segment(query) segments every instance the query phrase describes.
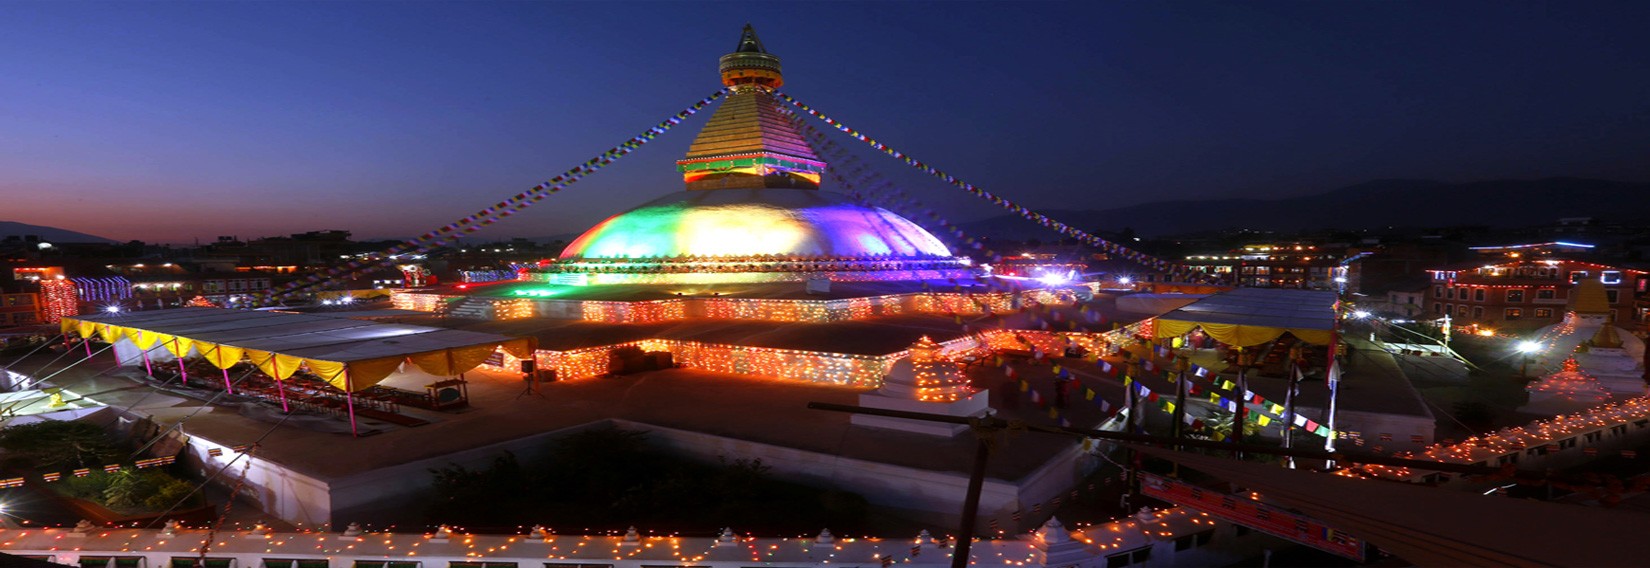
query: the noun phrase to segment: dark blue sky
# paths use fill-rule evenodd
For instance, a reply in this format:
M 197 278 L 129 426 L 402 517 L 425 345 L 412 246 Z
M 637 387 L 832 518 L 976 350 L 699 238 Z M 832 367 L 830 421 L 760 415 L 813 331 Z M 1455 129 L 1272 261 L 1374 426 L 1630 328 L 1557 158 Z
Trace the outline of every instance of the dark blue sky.
M 1172 198 L 1315 193 L 1376 178 L 1480 179 L 1573 176 L 1643 181 L 1650 178 L 1650 10 L 1644 2 L 902 3 L 184 3 L 0 3 L 0 219 L 56 226 L 117 238 L 168 242 L 341 228 L 365 237 L 416 235 L 519 192 L 637 133 L 718 88 L 716 57 L 732 49 L 747 20 L 785 64 L 788 93 L 909 154 L 1034 208 L 1100 208 Z M 533 237 L 577 232 L 610 214 L 682 187 L 673 167 L 707 113 L 659 141 L 482 235 Z M 944 186 L 896 173 L 915 192 L 959 221 L 994 213 Z M 883 159 L 883 172 L 904 167 Z

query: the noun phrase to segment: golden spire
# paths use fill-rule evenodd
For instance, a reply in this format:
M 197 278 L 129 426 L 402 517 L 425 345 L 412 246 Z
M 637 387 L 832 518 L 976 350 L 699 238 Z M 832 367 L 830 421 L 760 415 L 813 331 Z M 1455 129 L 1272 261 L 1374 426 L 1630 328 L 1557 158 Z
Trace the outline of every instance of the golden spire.
M 752 26 L 747 23 L 743 29 L 740 41 L 735 51 L 721 57 L 719 61 L 719 70 L 725 85 L 732 87 L 743 85 L 754 85 L 771 89 L 780 87 L 783 83 L 779 58 L 765 51 Z
M 1606 322 L 1595 334 L 1589 342 L 1592 347 L 1601 348 L 1620 348 L 1623 343 L 1615 331 L 1615 326 Z

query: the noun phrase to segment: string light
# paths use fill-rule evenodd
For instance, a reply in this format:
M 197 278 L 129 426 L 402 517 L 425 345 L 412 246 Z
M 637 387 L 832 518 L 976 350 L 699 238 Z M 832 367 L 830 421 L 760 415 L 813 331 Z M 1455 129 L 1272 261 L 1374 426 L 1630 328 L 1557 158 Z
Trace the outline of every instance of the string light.
M 77 294 L 77 285 L 72 281 L 59 277 L 54 279 L 43 279 L 39 283 L 41 290 L 43 323 L 56 323 L 64 317 L 80 315 Z

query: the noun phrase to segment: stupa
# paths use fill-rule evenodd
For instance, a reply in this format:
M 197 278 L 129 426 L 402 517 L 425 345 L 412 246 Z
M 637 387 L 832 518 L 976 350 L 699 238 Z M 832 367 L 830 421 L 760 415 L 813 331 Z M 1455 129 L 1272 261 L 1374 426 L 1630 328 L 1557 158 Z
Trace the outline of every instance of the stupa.
M 1644 377 L 1644 342 L 1630 333 L 1614 325 L 1606 291 L 1601 281 L 1590 278 L 1580 282 L 1571 290 L 1568 310 L 1563 323 L 1543 329 L 1540 336 L 1555 338 L 1547 357 L 1567 356 L 1611 394 L 1625 396 L 1641 396 L 1647 393 Z
M 844 195 L 819 190 L 827 167 L 794 126 L 790 114 L 771 93 L 784 83 L 779 58 L 765 51 L 752 26 L 746 25 L 735 51 L 720 58 L 719 72 L 729 93 L 677 164 L 687 188 L 608 218 L 582 234 L 555 259 L 530 272 L 532 280 L 567 285 L 634 284 L 710 284 L 823 280 L 838 281 L 920 280 L 967 277 L 969 260 L 952 254 L 942 242 L 920 226 L 888 210 L 856 202 Z
M 974 390 L 956 363 L 945 356 L 941 346 L 925 335 L 909 348 L 907 357 L 896 362 L 878 390 L 859 395 L 859 403 L 862 407 L 967 417 L 983 417 L 989 413 L 989 392 Z M 850 421 L 856 425 L 943 436 L 955 436 L 968 428 L 964 425 L 857 414 Z
M 1546 376 L 1526 386 L 1529 397 L 1528 402 L 1520 407 L 1519 411 L 1548 416 L 1582 411 L 1599 405 L 1610 399 L 1611 394 L 1598 380 L 1582 371 L 1579 364 L 1574 358 L 1564 360 L 1561 371 Z

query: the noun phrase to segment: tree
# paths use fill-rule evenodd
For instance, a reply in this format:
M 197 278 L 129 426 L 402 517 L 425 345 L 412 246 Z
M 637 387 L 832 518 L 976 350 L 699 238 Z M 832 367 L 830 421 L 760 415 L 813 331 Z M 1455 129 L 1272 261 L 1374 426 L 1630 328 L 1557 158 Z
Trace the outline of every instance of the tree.
M 1217 432 L 1224 438 L 1230 438 L 1232 434 L 1232 422 L 1236 413 L 1218 409 L 1211 409 L 1207 417 L 1203 419 L 1206 429 L 1212 432 Z M 1251 419 L 1245 422 L 1243 431 L 1245 438 L 1257 435 L 1262 429 L 1257 422 Z M 1248 416 L 1253 417 L 1255 412 L 1249 412 Z
M 8 427 L 0 431 L 0 450 L 5 450 L 6 458 L 43 471 L 101 466 L 109 460 L 118 457 L 119 452 L 107 433 L 99 427 L 90 423 L 66 421 L 44 421 L 36 423 Z

